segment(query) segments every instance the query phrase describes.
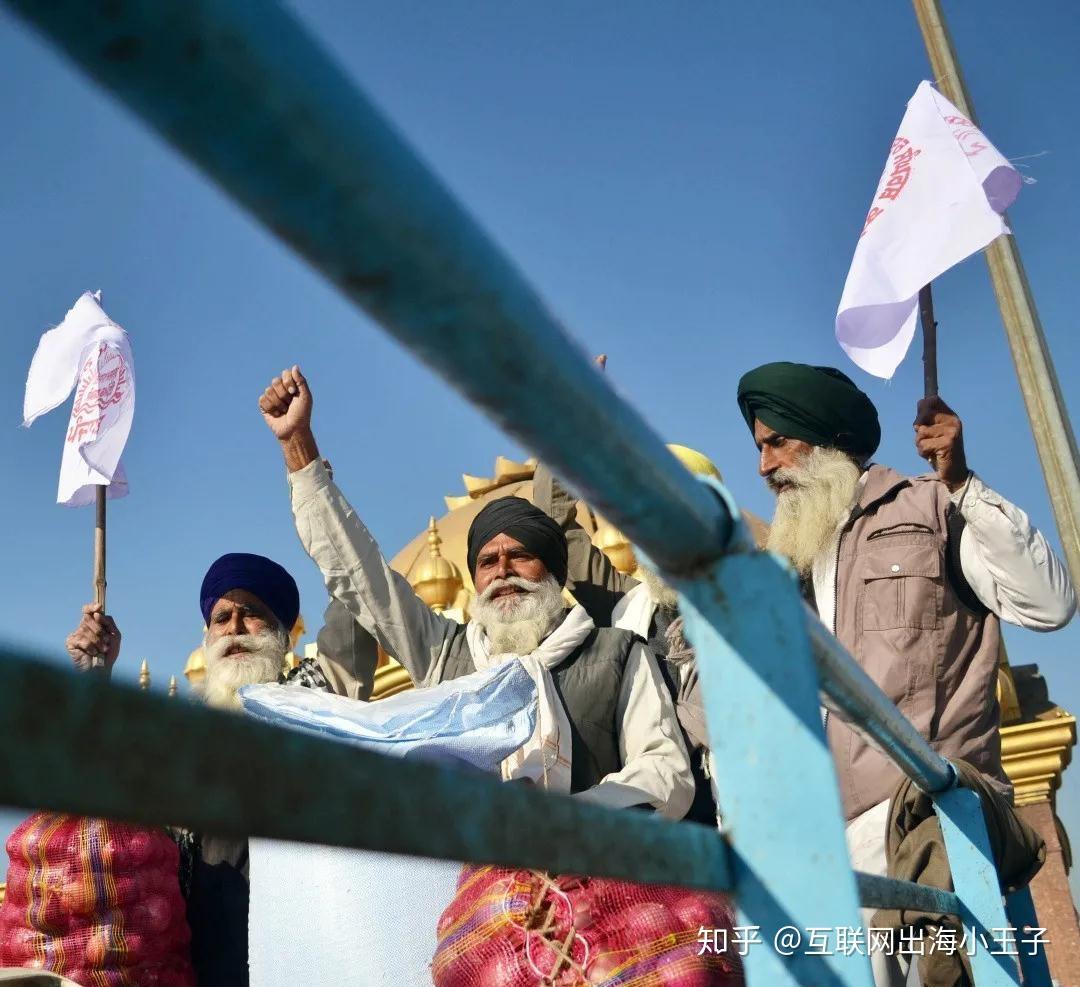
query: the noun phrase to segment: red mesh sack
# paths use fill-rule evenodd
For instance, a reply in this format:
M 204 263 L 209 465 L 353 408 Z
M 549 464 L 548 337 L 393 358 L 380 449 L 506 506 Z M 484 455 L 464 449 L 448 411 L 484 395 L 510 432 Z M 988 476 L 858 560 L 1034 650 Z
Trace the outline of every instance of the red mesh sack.
M 91 818 L 39 812 L 22 823 L 6 841 L 9 860 L 6 896 L 0 911 L 0 966 L 31 967 L 58 973 L 86 987 L 195 987 L 189 952 L 190 934 L 178 879 L 179 850 L 164 831 Z
M 435 987 L 579 987 L 586 984 L 613 987 L 742 987 L 744 979 L 738 955 L 700 951 L 700 929 L 733 929 L 735 916 L 726 895 L 595 878 L 555 877 L 536 871 L 467 866 L 462 871 L 454 899 L 440 918 L 432 970 Z

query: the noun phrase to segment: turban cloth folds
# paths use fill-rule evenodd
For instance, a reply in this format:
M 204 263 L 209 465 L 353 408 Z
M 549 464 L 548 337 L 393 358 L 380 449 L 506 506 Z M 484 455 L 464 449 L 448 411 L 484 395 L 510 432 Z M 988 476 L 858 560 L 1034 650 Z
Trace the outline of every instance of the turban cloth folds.
M 259 598 L 275 616 L 286 631 L 292 630 L 299 615 L 299 592 L 293 577 L 279 564 L 263 556 L 245 553 L 231 553 L 222 556 L 212 564 L 204 577 L 200 591 L 200 605 L 204 620 L 208 625 L 213 605 L 227 593 L 233 590 L 244 590 Z
M 526 550 L 542 561 L 561 586 L 566 583 L 568 563 L 568 549 L 565 535 L 560 526 L 541 510 L 523 498 L 503 497 L 492 501 L 476 515 L 469 530 L 467 542 L 467 561 L 470 573 L 474 578 L 479 553 L 487 543 L 500 534 L 505 534 L 521 543 Z
M 782 435 L 815 445 L 836 448 L 858 457 L 869 457 L 878 447 L 881 435 L 877 411 L 870 399 L 845 374 L 834 368 L 776 361 L 759 367 L 742 376 L 738 388 L 738 404 L 749 428 L 753 433 L 755 418 Z

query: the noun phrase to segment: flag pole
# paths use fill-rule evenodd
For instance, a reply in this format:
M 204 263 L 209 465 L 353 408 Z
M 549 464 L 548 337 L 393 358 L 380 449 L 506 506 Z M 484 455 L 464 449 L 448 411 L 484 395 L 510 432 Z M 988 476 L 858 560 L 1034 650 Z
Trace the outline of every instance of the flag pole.
M 991 278 L 1016 370 L 1069 570 L 1074 584 L 1080 586 L 1080 455 L 1015 237 L 1003 234 L 985 250 Z M 912 0 L 937 84 L 946 97 L 967 117 L 977 123 L 939 0 Z
M 923 339 L 924 397 L 938 397 L 937 343 L 937 323 L 934 318 L 932 284 L 927 284 L 919 291 L 919 308 Z
M 99 483 L 96 487 L 96 513 L 94 539 L 94 583 L 95 602 L 105 613 L 106 597 L 106 518 L 107 486 Z M 91 668 L 105 668 L 104 656 L 95 655 L 91 663 Z

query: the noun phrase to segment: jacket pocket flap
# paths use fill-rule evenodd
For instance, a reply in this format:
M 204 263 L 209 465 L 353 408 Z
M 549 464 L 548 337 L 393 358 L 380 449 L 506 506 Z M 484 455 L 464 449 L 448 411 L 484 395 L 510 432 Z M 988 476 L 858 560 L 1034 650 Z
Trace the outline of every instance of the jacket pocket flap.
M 938 578 L 941 574 L 941 558 L 936 545 L 909 545 L 899 545 L 864 556 L 862 576 L 865 581 L 912 576 Z

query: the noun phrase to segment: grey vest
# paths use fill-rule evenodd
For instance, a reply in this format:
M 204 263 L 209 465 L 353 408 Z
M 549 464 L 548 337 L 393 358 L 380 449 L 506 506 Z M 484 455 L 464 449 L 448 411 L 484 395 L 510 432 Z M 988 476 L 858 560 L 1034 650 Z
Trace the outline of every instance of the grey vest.
M 570 724 L 572 744 L 571 792 L 580 792 L 596 784 L 605 776 L 623 768 L 618 746 L 617 706 L 627 659 L 638 637 L 633 632 L 614 628 L 593 628 L 579 646 L 551 672 L 556 690 L 563 703 Z M 454 637 L 439 681 L 449 680 L 477 671 L 463 633 Z

